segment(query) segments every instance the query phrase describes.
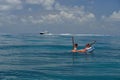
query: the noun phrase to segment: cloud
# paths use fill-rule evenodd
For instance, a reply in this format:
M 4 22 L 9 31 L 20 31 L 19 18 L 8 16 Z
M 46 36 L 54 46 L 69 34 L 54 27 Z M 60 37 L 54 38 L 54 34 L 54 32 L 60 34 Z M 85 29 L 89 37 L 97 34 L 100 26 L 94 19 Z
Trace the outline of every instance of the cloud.
M 5 11 L 10 9 L 11 7 L 8 5 L 0 5 L 0 11 Z
M 9 0 L 3 0 L 10 4 L 21 4 L 21 0 L 11 0 L 13 1 Z
M 0 13 L 0 22 L 1 26 L 4 25 L 13 25 L 18 23 L 18 17 L 14 15 L 7 14 L 3 13 Z
M 62 11 L 58 12 L 60 13 L 54 14 L 50 14 L 43 16 L 42 17 L 43 22 L 56 23 L 67 23 L 65 22 L 74 23 L 79 23 L 77 24 L 81 23 L 84 23 L 95 19 L 95 18 L 94 14 L 90 13 L 84 14 L 80 15 L 82 14 L 79 14 L 79 12 L 72 12 Z
M 102 19 L 105 21 L 111 21 L 115 22 L 116 21 L 120 21 L 120 11 L 116 12 L 118 11 L 114 11 L 111 15 L 107 17 L 108 16 L 102 16 Z
M 111 14 L 109 18 L 113 20 L 114 21 L 120 21 L 120 11 L 116 12 L 115 10 L 112 14 L 112 16 Z
M 4 11 L 16 9 L 22 9 L 22 1 L 20 0 L 1 0 L 0 3 L 0 11 Z
M 96 18 L 94 14 L 90 12 L 86 12 L 84 8 L 84 6 L 79 6 L 81 7 L 77 6 L 71 7 L 63 6 L 59 4 L 59 5 L 57 4 L 54 8 L 55 12 L 53 14 L 53 12 L 46 14 L 33 15 L 27 16 L 27 17 L 23 19 L 22 17 L 22 21 L 24 22 L 27 22 L 28 21 L 34 24 L 53 24 L 57 23 L 58 24 L 69 23 L 82 24 L 92 21 L 94 21 Z
M 64 23 L 68 22 L 69 23 L 75 23 L 79 24 L 84 23 L 95 20 L 96 19 L 94 14 L 90 12 L 86 12 L 84 6 L 74 6 L 70 7 L 62 5 L 56 2 L 54 9 L 59 12 L 52 14 L 50 14 L 42 16 L 43 22 L 46 22 L 55 23 L 53 22 L 57 23 L 55 22 L 60 23 L 58 22 Z
M 46 9 L 49 10 L 53 9 L 53 8 L 55 1 L 56 0 L 26 0 L 26 3 L 31 4 L 36 4 L 40 5 Z
M 59 4 L 57 1 L 53 0 L 25 0 L 25 5 L 26 3 L 29 4 L 36 4 L 34 5 L 38 4 L 42 5 L 47 12 L 44 13 L 46 14 L 43 14 L 40 12 L 37 13 L 37 16 L 34 12 L 33 14 L 24 15 L 26 14 L 20 15 L 2 14 L 4 15 L 0 16 L 0 21 L 4 23 L 1 24 L 8 24 L 6 23 L 11 24 L 15 24 L 20 23 L 24 25 L 25 24 L 31 24 L 35 25 L 46 24 L 71 24 L 69 23 L 74 24 L 79 24 L 77 25 L 86 24 L 90 22 L 95 20 L 96 18 L 94 14 L 90 12 L 86 11 L 85 10 L 84 6 L 72 6 L 72 7 Z M 22 5 L 22 0 L 13 0 L 13 2 L 10 1 L 12 0 L 5 0 L 1 2 L 4 2 L 0 4 L 0 10 L 7 10 L 16 9 L 16 7 Z M 32 13 L 32 9 L 33 8 L 28 8 L 29 10 L 27 11 L 31 11 L 31 13 Z

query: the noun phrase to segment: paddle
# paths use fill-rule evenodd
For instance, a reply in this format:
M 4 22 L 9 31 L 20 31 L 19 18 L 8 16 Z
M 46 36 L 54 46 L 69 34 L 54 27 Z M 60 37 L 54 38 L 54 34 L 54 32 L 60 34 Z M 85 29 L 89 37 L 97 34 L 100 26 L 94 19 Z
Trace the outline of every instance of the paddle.
M 75 45 L 74 41 L 74 37 L 72 35 L 72 45 L 74 50 L 74 43 Z
M 72 38 L 72 45 L 74 50 L 74 44 L 75 44 L 73 35 Z M 74 52 L 73 54 L 73 59 L 72 57 L 73 63 L 74 65 Z

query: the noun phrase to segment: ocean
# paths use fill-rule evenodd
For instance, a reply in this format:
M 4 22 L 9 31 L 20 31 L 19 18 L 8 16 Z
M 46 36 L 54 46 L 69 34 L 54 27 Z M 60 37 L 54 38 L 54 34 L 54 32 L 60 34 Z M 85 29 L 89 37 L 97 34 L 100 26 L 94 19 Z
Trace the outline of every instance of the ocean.
M 30 34 L 0 34 L 0 80 L 120 80 L 120 37 L 118 36 L 99 35 L 85 34 L 78 34 L 74 35 L 70 34 L 52 34 L 48 35 Z M 84 48 L 85 44 L 91 42 L 91 41 L 96 40 L 96 44 L 94 45 L 95 49 L 94 53 L 89 54 L 77 53 L 73 53 L 71 52 L 72 48 L 72 44 L 71 37 L 74 36 L 75 42 L 79 44 L 79 49 L 80 49 Z

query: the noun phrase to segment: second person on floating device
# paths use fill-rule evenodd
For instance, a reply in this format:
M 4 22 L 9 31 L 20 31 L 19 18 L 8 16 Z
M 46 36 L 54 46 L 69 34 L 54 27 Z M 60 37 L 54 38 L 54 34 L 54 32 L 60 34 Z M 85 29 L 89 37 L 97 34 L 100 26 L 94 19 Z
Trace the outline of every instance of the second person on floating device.
M 87 44 L 86 45 L 84 49 L 77 50 L 78 46 L 78 44 L 74 44 L 74 48 L 73 48 L 72 52 L 78 52 L 85 53 L 92 48 L 90 44 L 89 43 Z

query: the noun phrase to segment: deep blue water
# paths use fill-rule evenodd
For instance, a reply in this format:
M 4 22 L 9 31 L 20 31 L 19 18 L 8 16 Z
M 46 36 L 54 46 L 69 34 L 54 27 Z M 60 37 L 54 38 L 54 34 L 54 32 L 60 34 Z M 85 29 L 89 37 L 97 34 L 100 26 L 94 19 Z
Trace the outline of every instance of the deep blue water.
M 75 42 L 79 44 L 79 49 L 84 48 L 85 44 L 93 40 L 97 41 L 95 45 L 95 51 L 91 54 L 85 54 L 77 53 L 73 54 L 71 51 L 72 48 L 71 35 L 49 35 L 29 34 L 0 34 L 0 80 L 106 80 L 120 80 L 120 37 L 116 36 L 93 36 L 89 35 L 89 36 L 84 35 L 80 35 L 74 36 L 75 40 Z

